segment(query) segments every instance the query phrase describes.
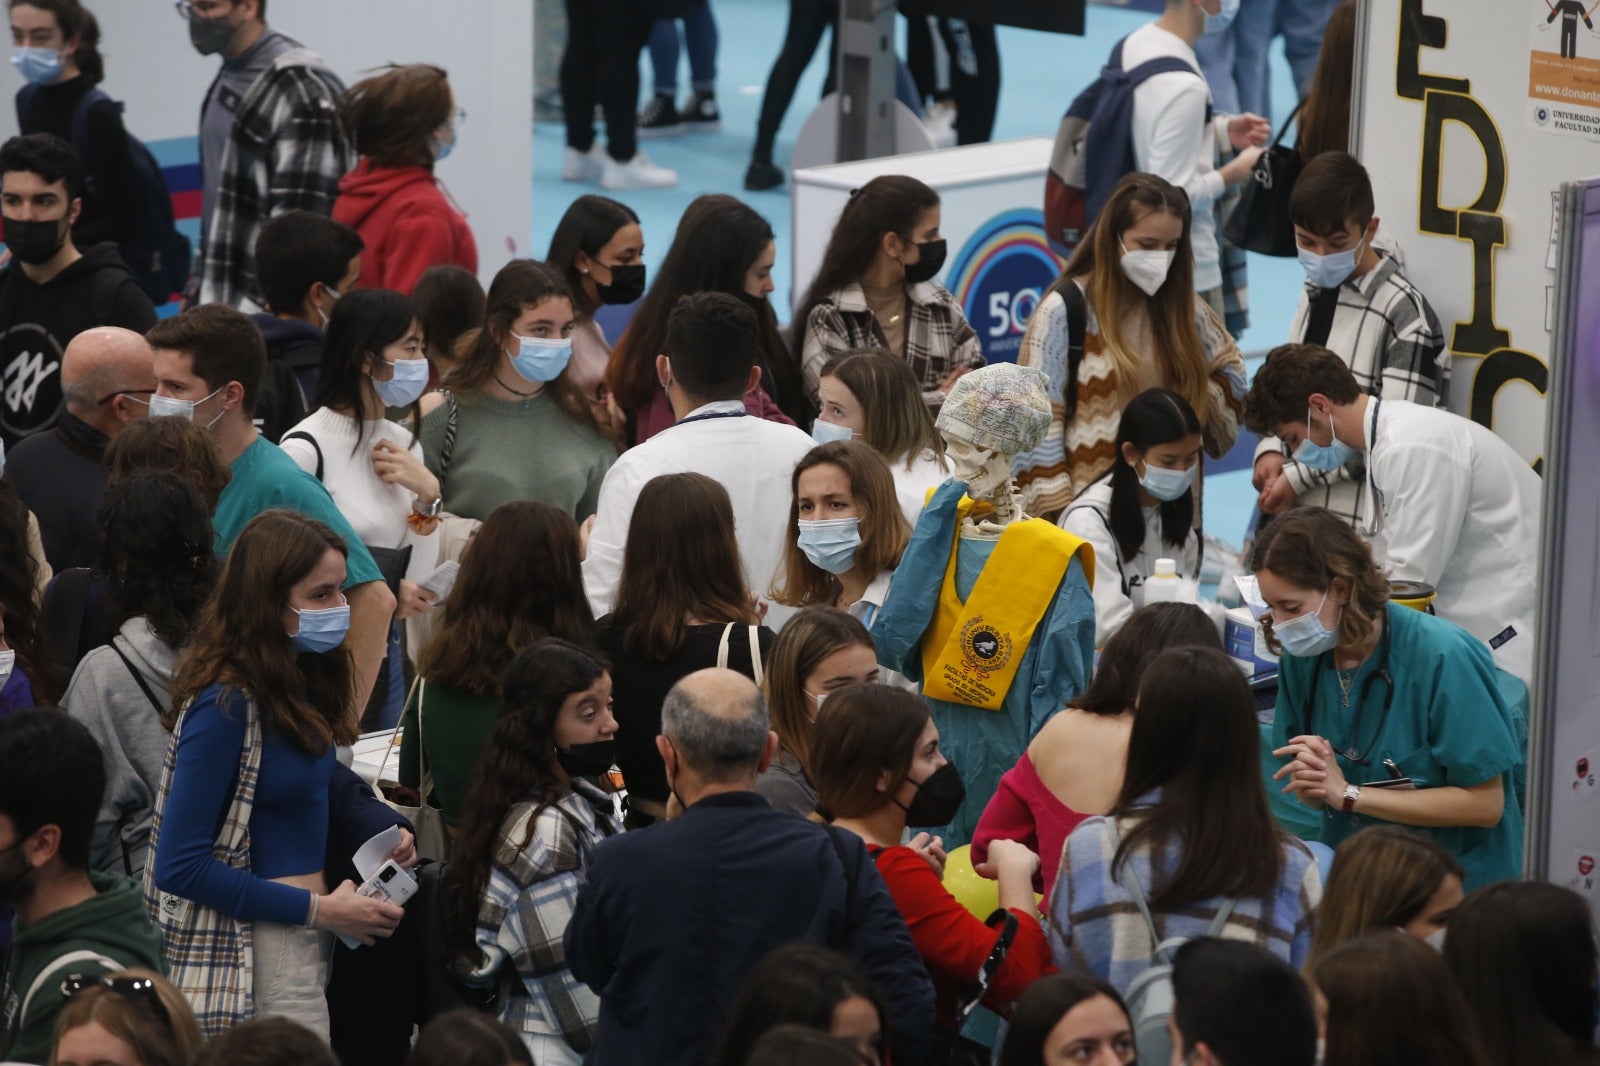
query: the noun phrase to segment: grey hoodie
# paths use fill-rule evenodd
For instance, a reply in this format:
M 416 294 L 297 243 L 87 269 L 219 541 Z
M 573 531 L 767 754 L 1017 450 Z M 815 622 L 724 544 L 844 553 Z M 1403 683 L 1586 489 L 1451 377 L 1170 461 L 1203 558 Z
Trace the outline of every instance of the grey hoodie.
M 90 865 L 94 869 L 142 877 L 148 850 L 153 805 L 170 736 L 159 720 L 157 711 L 111 645 L 90 650 L 74 672 L 61 705 L 92 732 L 104 752 L 107 783 L 94 834 Z M 175 668 L 175 652 L 157 638 L 144 617 L 127 620 L 113 639 L 115 646 L 134 664 L 157 700 L 166 705 Z

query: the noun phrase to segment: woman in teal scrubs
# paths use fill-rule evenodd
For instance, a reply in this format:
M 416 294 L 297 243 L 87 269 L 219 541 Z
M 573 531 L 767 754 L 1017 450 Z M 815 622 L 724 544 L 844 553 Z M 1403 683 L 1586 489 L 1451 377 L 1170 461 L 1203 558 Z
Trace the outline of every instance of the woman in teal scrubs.
M 1280 652 L 1280 683 L 1273 734 L 1274 756 L 1286 761 L 1273 777 L 1306 806 L 1322 809 L 1321 841 L 1333 846 L 1369 823 L 1393 823 L 1419 828 L 1449 850 L 1466 868 L 1465 889 L 1520 875 L 1523 816 L 1512 782 L 1525 757 L 1511 710 L 1503 700 L 1489 649 L 1459 626 L 1415 610 L 1390 604 L 1387 578 L 1374 562 L 1369 546 L 1343 521 L 1321 508 L 1299 508 L 1273 521 L 1258 537 L 1250 560 L 1268 609 L 1267 638 Z

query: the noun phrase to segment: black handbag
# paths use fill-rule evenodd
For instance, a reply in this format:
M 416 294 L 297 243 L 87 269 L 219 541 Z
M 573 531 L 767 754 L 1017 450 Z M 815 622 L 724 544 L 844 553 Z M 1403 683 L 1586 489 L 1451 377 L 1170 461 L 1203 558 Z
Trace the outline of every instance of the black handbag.
M 1285 121 L 1273 142 L 1259 157 L 1249 179 L 1243 184 L 1240 201 L 1224 223 L 1223 234 L 1236 247 L 1268 256 L 1293 257 L 1298 254 L 1289 208 L 1291 194 L 1302 165 L 1298 149 L 1280 143 L 1300 109 L 1299 105 Z

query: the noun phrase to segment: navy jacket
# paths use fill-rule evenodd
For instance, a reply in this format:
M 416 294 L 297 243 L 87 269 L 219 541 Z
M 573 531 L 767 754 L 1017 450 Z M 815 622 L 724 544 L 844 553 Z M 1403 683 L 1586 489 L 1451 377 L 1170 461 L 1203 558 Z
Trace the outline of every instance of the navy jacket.
M 748 971 L 772 949 L 795 940 L 818 944 L 855 957 L 884 994 L 896 1066 L 918 1066 L 926 1060 L 935 1023 L 933 987 L 903 919 L 859 838 L 775 809 L 754 792 L 716 794 L 699 800 L 679 819 L 611 838 L 595 846 L 564 941 L 571 973 L 601 996 L 600 1015 L 588 1066 L 700 1066 L 711 1054 Z

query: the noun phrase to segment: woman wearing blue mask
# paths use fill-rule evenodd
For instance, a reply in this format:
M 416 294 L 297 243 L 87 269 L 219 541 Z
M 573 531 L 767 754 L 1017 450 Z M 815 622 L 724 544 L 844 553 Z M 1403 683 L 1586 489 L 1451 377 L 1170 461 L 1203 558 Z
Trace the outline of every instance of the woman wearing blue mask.
M 372 555 L 398 600 L 397 620 L 431 612 L 437 598 L 416 584 L 432 570 L 439 554 L 435 535 L 441 503 L 439 480 L 425 466 L 416 433 L 385 417 L 389 408 L 403 409 L 412 427 L 420 421 L 417 403 L 427 386 L 429 369 L 418 312 L 409 298 L 384 288 L 352 291 L 336 303 L 328 321 L 313 412 L 284 435 L 279 445 L 302 469 L 318 478 Z M 380 672 L 365 726 L 375 729 L 393 725 L 405 696 L 397 628 L 390 640 L 389 669 Z
M 559 271 L 539 261 L 517 258 L 501 269 L 488 287 L 484 325 L 460 338 L 456 363 L 444 378 L 442 391 L 423 397 L 420 437 L 427 466 L 442 484 L 443 509 L 454 515 L 483 519 L 500 504 L 516 500 L 537 500 L 564 509 L 580 523 L 594 514 L 601 482 L 618 454 L 604 417 L 568 374 L 575 317 L 569 290 Z
M 889 581 L 910 537 L 910 529 L 899 506 L 894 481 L 882 458 L 867 445 L 853 441 L 837 441 L 814 448 L 795 466 L 790 524 L 794 539 L 786 545 L 782 582 L 771 591 L 776 602 L 795 607 L 825 605 L 847 610 L 870 628 L 888 590 Z
M 1394 823 L 1417 828 L 1450 852 L 1466 871 L 1465 889 L 1519 875 L 1522 852 L 1522 814 L 1517 781 L 1524 765 L 1526 729 L 1502 696 L 1501 679 L 1488 648 L 1460 627 L 1428 614 L 1390 603 L 1388 578 L 1374 563 L 1369 546 L 1341 519 L 1325 509 L 1301 507 L 1273 520 L 1258 536 L 1249 562 L 1270 612 L 1265 620 L 1268 643 L 1282 654 L 1273 739 L 1274 753 L 1284 763 L 1274 776 L 1285 792 L 1323 813 L 1320 840 L 1334 847 L 1365 824 Z
M 1144 583 L 1153 575 L 1157 558 L 1173 558 L 1180 579 L 1197 581 L 1203 547 L 1196 487 L 1202 467 L 1202 428 L 1193 407 L 1173 390 L 1158 388 L 1139 393 L 1123 411 L 1116 440 L 1116 459 L 1111 471 L 1089 485 L 1060 518 L 1059 525 L 1093 545 L 1096 569 L 1094 588 L 1097 646 L 1103 646 L 1144 602 Z
M 154 859 L 146 871 L 146 897 L 164 930 L 170 974 L 211 1035 L 251 1015 L 285 1015 L 328 1038 L 328 1007 L 323 995 L 333 932 L 369 944 L 392 933 L 404 913 L 399 907 L 359 895 L 349 880 L 330 890 L 324 874 L 336 745 L 353 743 L 359 731 L 351 653 L 341 646 L 349 627 L 349 607 L 342 592 L 347 546 L 330 528 L 295 512 L 272 508 L 251 521 L 233 544 L 212 600 L 174 682 L 162 721 L 173 733 L 157 793 L 150 840 Z M 404 839 L 395 859 L 406 866 L 415 861 L 414 848 Z M 216 933 L 203 950 L 185 934 L 208 929 Z
M 9 11 L 13 42 L 11 65 L 25 82 L 15 98 L 20 134 L 51 133 L 69 142 L 80 159 L 88 162 L 82 194 L 83 208 L 73 228 L 74 242 L 81 250 L 107 240 L 124 243 L 132 239 L 137 209 L 128 175 L 128 142 L 120 104 L 110 98 L 86 99 L 99 86 L 106 72 L 99 49 L 100 30 L 95 16 L 76 0 L 11 0 Z M 80 109 L 85 118 L 76 122 Z

